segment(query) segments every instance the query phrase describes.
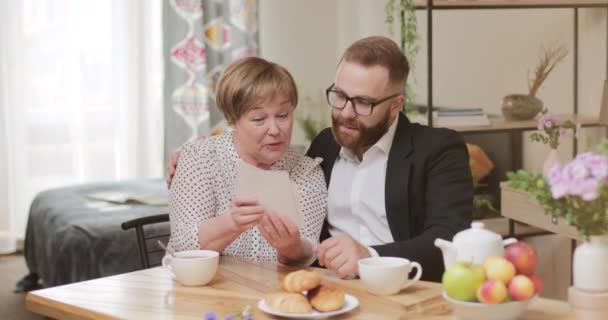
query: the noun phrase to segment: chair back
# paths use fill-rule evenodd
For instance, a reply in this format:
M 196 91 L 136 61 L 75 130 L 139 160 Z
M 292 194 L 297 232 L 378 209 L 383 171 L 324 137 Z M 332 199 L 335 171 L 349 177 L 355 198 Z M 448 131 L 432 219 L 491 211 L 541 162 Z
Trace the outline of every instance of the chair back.
M 137 240 L 140 258 L 143 269 L 158 266 L 160 265 L 165 251 L 157 244 L 157 240 L 160 240 L 167 244 L 170 234 L 169 221 L 169 213 L 138 218 L 127 221 L 121 224 L 123 230 L 135 229 Z

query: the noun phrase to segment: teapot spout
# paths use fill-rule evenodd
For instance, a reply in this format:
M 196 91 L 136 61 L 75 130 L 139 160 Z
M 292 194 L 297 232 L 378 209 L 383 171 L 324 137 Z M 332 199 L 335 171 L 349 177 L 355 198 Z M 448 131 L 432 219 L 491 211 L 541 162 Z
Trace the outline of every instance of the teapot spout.
M 446 270 L 455 262 L 456 256 L 456 250 L 452 242 L 442 239 L 438 238 L 434 240 L 434 245 L 440 249 L 441 249 L 445 268 Z

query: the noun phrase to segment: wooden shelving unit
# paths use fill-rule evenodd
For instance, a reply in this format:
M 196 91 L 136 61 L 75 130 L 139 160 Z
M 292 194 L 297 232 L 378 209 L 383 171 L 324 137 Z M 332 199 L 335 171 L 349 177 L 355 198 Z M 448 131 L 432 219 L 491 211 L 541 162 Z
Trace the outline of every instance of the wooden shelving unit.
M 415 0 L 415 9 L 426 11 L 427 21 L 426 29 L 427 33 L 427 70 L 428 74 L 427 85 L 428 89 L 427 96 L 427 106 L 433 106 L 433 15 L 434 11 L 454 10 L 525 9 L 572 9 L 573 15 L 573 33 L 574 37 L 573 64 L 574 69 L 573 90 L 573 115 L 578 114 L 578 65 L 579 9 L 584 8 L 608 8 L 608 0 Z M 430 127 L 433 123 L 432 112 L 427 112 L 427 122 Z M 608 29 L 607 31 L 607 51 L 608 49 Z M 608 61 L 607 63 L 607 77 L 608 75 Z M 479 128 L 472 128 L 477 132 Z
M 561 120 L 570 120 L 585 126 L 603 126 L 608 125 L 608 113 L 605 109 L 601 111 L 603 121 L 600 121 L 600 114 L 593 116 L 579 115 L 579 9 L 586 8 L 606 8 L 608 17 L 608 0 L 415 0 L 415 8 L 426 12 L 427 51 L 427 105 L 430 106 L 426 115 L 428 125 L 433 127 L 433 80 L 434 76 L 433 61 L 433 11 L 444 10 L 485 10 L 516 9 L 546 9 L 571 10 L 572 14 L 573 38 L 573 70 L 572 89 L 573 95 L 572 110 L 570 114 L 560 115 Z M 483 220 L 489 228 L 501 234 L 505 237 L 524 237 L 555 233 L 565 235 L 571 238 L 571 255 L 576 245 L 576 238 L 578 234 L 573 228 L 544 214 L 542 208 L 537 204 L 529 200 L 526 194 L 502 185 L 498 187 L 501 200 L 501 213 L 503 217 Z M 487 126 L 461 126 L 452 128 L 464 134 L 489 134 L 499 132 L 505 133 L 509 138 L 511 154 L 511 169 L 522 168 L 523 160 L 522 150 L 523 132 L 527 130 L 534 130 L 536 126 L 536 120 L 522 121 L 507 121 L 501 118 L 490 118 L 491 125 Z M 573 157 L 578 153 L 576 139 L 573 145 Z M 606 42 L 608 52 L 608 25 L 607 23 Z M 608 80 L 608 60 L 606 66 L 606 75 Z
M 561 121 L 570 120 L 575 123 L 580 123 L 583 127 L 608 125 L 600 120 L 599 115 L 592 116 L 586 115 L 578 115 L 578 96 L 579 86 L 578 81 L 579 13 L 578 8 L 608 8 L 608 0 L 415 0 L 416 9 L 425 11 L 427 19 L 426 25 L 427 37 L 427 71 L 428 75 L 427 84 L 427 106 L 433 106 L 433 80 L 434 76 L 433 61 L 433 12 L 440 10 L 479 10 L 520 9 L 571 9 L 573 14 L 573 61 L 574 75 L 572 83 L 573 96 L 572 113 L 559 115 Z M 536 126 L 536 120 L 520 121 L 508 121 L 500 117 L 490 117 L 491 124 L 487 126 L 454 126 L 450 128 L 465 134 L 506 133 L 508 134 L 511 151 L 511 169 L 521 168 L 522 162 L 522 150 L 523 132 L 527 130 L 534 130 Z M 517 223 L 509 218 L 508 223 L 508 235 L 518 236 L 521 228 L 516 228 Z M 426 112 L 428 126 L 433 126 L 432 112 Z M 502 228 L 504 223 L 495 222 L 497 228 Z M 577 153 L 577 144 L 574 143 L 573 156 Z M 607 47 L 608 45 L 608 29 L 607 31 Z M 607 64 L 607 78 L 608 76 L 608 62 Z
M 433 0 L 433 7 L 436 9 L 505 9 L 513 8 L 517 9 L 526 8 L 600 8 L 608 6 L 608 0 L 581 0 L 577 1 L 567 0 Z M 415 3 L 416 7 L 422 9 L 427 7 L 429 2 L 428 0 L 417 0 Z
M 537 127 L 536 119 L 520 121 L 508 121 L 501 117 L 490 117 L 490 126 L 451 126 L 448 128 L 464 133 L 486 133 L 519 130 L 523 131 L 528 130 L 535 130 Z M 556 115 L 563 121 L 569 120 L 575 123 L 579 123 L 584 127 L 601 126 L 598 116 L 575 115 L 569 114 Z

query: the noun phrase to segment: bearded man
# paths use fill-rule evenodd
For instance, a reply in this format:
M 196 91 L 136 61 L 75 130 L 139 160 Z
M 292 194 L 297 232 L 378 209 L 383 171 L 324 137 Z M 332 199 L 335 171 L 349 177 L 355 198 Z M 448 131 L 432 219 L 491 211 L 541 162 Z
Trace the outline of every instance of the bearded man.
M 343 277 L 358 273 L 357 260 L 371 256 L 396 256 L 419 262 L 423 270 L 423 280 L 440 281 L 444 269 L 440 250 L 433 245 L 436 238 L 451 240 L 454 234 L 470 225 L 472 208 L 473 187 L 466 145 L 458 132 L 443 128 L 432 128 L 412 123 L 402 112 L 405 101 L 403 91 L 409 71 L 408 61 L 395 43 L 386 37 L 373 36 L 356 41 L 344 53 L 340 60 L 334 82 L 326 91 L 328 103 L 332 110 L 332 127 L 321 132 L 312 143 L 306 155 L 323 158 L 322 166 L 328 186 L 328 207 L 327 220 L 321 236 L 321 244 L 315 249 L 320 263 Z

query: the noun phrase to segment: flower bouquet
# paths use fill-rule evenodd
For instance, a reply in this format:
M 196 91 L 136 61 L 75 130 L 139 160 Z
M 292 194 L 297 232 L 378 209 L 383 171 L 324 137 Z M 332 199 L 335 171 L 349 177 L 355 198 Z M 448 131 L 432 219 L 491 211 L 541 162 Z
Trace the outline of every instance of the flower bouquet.
M 543 207 L 546 213 L 565 220 L 567 224 L 574 226 L 584 238 L 584 242 L 576 248 L 573 257 L 573 288 L 568 289 L 574 314 L 585 313 L 589 307 L 594 310 L 603 308 L 608 297 L 608 277 L 604 276 L 608 265 L 608 142 L 607 139 L 592 152 L 588 152 L 577 155 L 573 160 L 562 167 L 558 165 L 553 166 L 546 177 L 538 174 L 521 171 L 508 173 L 509 185 L 514 188 L 526 191 L 531 199 L 535 201 Z M 598 303 L 587 304 L 584 308 L 576 304 L 577 297 L 583 295 L 587 297 L 585 301 L 601 301 Z M 586 317 L 590 319 L 604 319 L 605 314 L 599 317 Z

